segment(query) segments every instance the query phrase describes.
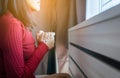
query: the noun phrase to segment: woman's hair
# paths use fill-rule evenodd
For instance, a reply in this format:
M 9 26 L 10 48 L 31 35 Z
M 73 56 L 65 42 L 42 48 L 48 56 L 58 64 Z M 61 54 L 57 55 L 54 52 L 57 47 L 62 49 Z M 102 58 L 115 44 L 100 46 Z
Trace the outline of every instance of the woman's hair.
M 23 23 L 25 27 L 30 26 L 36 25 L 35 24 L 31 15 L 30 11 L 30 7 L 28 5 L 27 0 L 0 0 L 0 15 L 1 15 L 7 12 L 8 11 L 9 11 L 19 20 Z

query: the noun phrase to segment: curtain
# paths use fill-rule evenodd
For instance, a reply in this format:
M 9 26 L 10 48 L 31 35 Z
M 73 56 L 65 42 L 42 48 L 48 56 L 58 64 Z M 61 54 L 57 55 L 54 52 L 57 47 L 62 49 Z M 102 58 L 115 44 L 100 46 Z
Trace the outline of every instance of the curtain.
M 56 57 L 58 64 L 58 68 L 57 72 L 69 72 L 68 65 L 68 51 L 67 53 L 68 47 L 68 28 L 74 26 L 79 23 L 83 21 L 84 21 L 85 17 L 85 0 L 41 0 L 41 10 L 38 12 L 34 13 L 34 18 L 36 21 L 37 25 L 34 29 L 33 34 L 36 35 L 34 34 L 40 30 L 49 31 L 57 32 L 56 33 L 56 51 L 55 49 L 56 55 L 58 57 Z M 45 64 L 47 64 L 47 60 L 43 59 L 44 61 L 41 62 L 36 72 L 36 74 L 46 74 L 45 70 L 43 70 L 43 68 L 46 69 Z

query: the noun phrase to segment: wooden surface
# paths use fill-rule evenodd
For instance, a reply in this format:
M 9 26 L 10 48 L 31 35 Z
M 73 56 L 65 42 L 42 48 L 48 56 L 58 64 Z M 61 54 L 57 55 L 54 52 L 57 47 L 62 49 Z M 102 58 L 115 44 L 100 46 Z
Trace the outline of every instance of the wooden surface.
M 92 23 L 91 20 L 85 22 L 69 29 L 69 54 L 71 58 L 70 59 L 70 70 L 73 76 L 73 78 L 120 78 L 120 70 L 115 67 L 113 63 L 113 66 L 111 65 L 113 61 L 114 60 L 120 67 L 120 15 L 117 9 L 119 9 L 120 7 L 120 6 L 118 6 L 112 10 L 104 12 L 105 15 L 104 15 L 102 14 L 97 16 L 93 18 L 92 19 Z M 70 44 L 71 43 L 77 44 L 76 45 L 84 48 L 87 49 L 87 50 L 81 50 L 77 47 Z M 106 57 L 104 59 L 109 58 L 110 63 L 107 63 L 107 61 L 101 60 L 102 58 L 101 56 Z M 105 13 L 113 13 L 112 16 L 110 16 Z M 94 57 L 95 55 L 93 54 L 97 54 L 99 55 L 95 57 Z M 88 54 L 87 51 L 88 50 L 90 50 Z M 99 17 L 102 15 L 103 17 Z M 105 18 L 105 16 L 106 14 L 107 16 Z M 98 21 L 94 20 L 97 19 Z M 99 57 L 101 58 L 99 59 L 98 59 Z M 90 24 L 85 24 L 88 23 Z M 85 74 L 86 76 L 83 75 Z M 103 18 L 103 20 L 101 19 Z M 90 53 L 91 51 L 91 55 Z M 85 51 L 87 52 L 84 52 Z M 81 70 L 83 71 L 80 71 Z

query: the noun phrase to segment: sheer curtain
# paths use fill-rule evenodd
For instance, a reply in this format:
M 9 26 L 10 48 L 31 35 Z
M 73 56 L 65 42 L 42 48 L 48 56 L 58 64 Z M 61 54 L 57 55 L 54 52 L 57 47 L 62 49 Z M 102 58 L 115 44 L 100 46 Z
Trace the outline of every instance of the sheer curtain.
M 74 26 L 79 23 L 83 21 L 84 21 L 85 17 L 85 0 L 41 0 L 41 10 L 38 12 L 33 14 L 35 15 L 34 19 L 36 20 L 37 24 L 37 25 L 34 31 L 33 32 L 35 33 L 40 30 L 48 31 L 52 31 L 56 32 L 56 51 L 55 49 L 56 54 L 57 58 L 56 56 L 58 67 L 56 68 L 58 68 L 57 72 L 69 72 L 68 65 L 68 51 L 67 53 L 68 47 L 68 28 Z M 44 60 L 48 57 L 44 57 L 46 58 L 44 59 L 43 60 L 40 64 L 37 70 L 36 69 L 36 74 L 46 74 L 47 65 L 45 64 L 47 64 L 47 60 Z

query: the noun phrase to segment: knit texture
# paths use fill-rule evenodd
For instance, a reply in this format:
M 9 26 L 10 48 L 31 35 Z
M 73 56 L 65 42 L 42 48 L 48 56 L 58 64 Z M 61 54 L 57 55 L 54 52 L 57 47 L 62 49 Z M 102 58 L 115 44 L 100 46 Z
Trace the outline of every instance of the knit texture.
M 30 31 L 26 29 L 25 28 L 23 24 L 18 20 L 10 13 L 3 14 L 5 15 L 0 16 L 0 78 L 34 78 L 34 72 L 36 69 L 39 63 L 40 62 L 47 51 L 48 50 L 48 46 L 47 46 L 42 42 L 41 41 L 36 49 L 34 42 L 35 44 L 35 42 Z

